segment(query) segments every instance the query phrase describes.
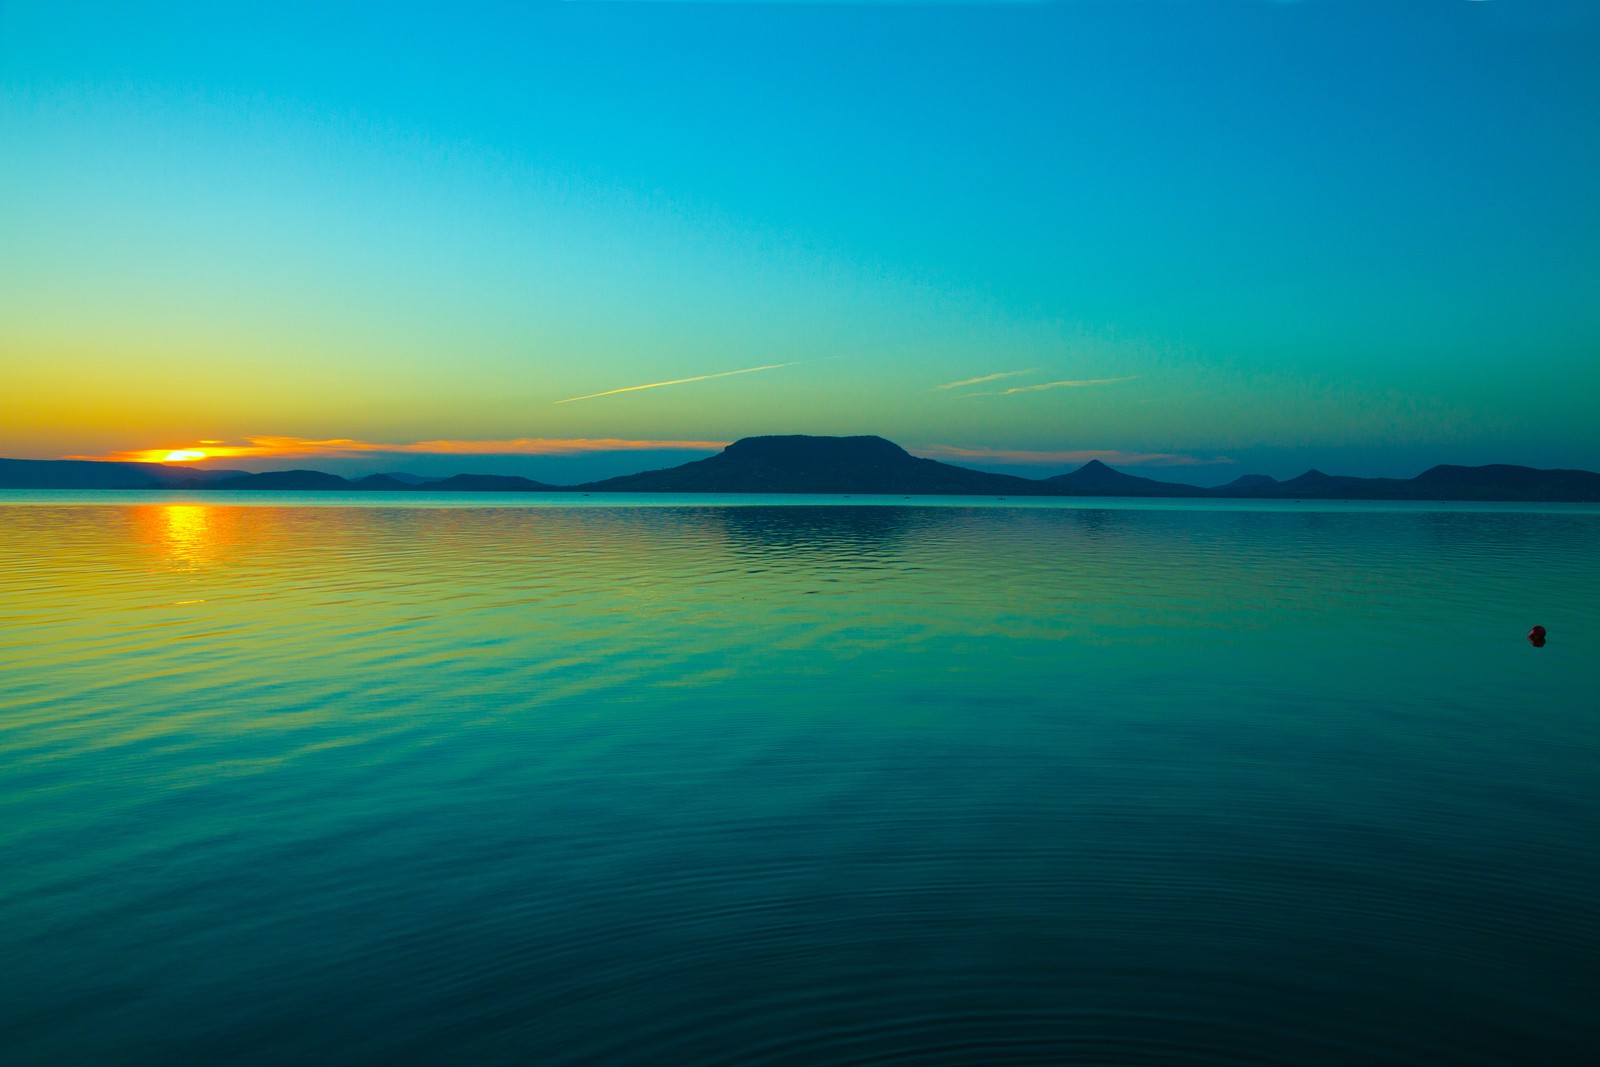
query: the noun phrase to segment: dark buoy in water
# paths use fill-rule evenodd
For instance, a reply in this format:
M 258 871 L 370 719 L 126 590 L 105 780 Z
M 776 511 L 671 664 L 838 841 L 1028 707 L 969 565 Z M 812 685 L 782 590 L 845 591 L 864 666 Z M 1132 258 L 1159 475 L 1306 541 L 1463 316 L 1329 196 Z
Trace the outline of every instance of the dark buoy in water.
M 1535 625 L 1528 631 L 1527 638 L 1529 643 L 1535 647 L 1543 647 L 1546 642 L 1546 631 L 1544 627 L 1540 625 Z

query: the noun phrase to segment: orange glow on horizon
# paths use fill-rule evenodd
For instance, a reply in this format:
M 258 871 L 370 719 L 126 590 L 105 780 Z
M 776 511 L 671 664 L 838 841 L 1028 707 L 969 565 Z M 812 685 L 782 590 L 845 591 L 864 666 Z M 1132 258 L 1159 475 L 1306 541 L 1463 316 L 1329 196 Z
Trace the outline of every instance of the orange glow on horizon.
M 524 438 L 476 440 L 437 440 L 403 443 L 370 442 L 350 439 L 310 439 L 282 436 L 248 437 L 239 445 L 205 440 L 199 446 L 128 450 L 99 455 L 71 455 L 67 459 L 149 463 L 188 462 L 202 459 L 346 457 L 372 453 L 470 455 L 570 455 L 597 452 L 670 450 L 717 451 L 725 447 L 728 441 L 673 440 Z

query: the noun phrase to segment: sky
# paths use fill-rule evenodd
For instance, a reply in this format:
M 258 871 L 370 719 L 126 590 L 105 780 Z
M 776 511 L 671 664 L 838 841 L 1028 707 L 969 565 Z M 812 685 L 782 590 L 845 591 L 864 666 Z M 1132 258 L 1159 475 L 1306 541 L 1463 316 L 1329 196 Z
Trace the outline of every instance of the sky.
M 859 3 L 210 4 L 6 0 L 0 7 L 0 456 L 155 458 L 242 469 L 515 473 L 570 482 L 678 463 L 756 433 L 878 434 L 931 458 L 1043 477 L 1097 458 L 1145 476 L 1215 485 L 1245 473 L 1409 476 L 1440 462 L 1600 468 L 1600 4 L 1554 0 L 1063 0 L 1057 3 Z

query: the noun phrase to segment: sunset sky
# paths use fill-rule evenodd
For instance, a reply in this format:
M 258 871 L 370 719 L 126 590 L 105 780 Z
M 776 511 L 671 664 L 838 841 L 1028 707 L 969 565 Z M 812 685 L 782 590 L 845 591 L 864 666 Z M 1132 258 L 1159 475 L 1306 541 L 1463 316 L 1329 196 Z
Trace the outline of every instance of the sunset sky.
M 576 480 L 683 461 L 746 434 L 881 434 L 921 454 L 991 469 L 1054 475 L 1094 454 L 1148 476 L 1215 484 L 1247 472 L 1409 475 L 1438 462 L 1600 467 L 1600 7 L 1581 1 L 1083 0 L 1033 4 L 575 2 L 525 5 L 137 4 L 6 1 L 0 12 L 0 456 L 143 456 L 203 450 L 214 467 L 506 472 Z

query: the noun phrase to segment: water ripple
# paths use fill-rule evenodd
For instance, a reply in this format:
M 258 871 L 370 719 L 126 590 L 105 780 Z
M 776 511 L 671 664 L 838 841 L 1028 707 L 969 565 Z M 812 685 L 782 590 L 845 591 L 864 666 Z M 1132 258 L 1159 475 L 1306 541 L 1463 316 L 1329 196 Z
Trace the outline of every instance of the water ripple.
M 1600 1040 L 1586 991 L 1600 954 L 1597 672 L 1600 514 L 1555 510 L 866 507 L 247 507 L 190 503 L 57 507 L 0 507 L 0 849 L 0 957 L 8 960 L 0 1038 L 14 1063 L 86 1062 L 1005 1063 L 1581 1062 Z M 1541 650 L 1520 637 L 1535 620 L 1552 634 Z

